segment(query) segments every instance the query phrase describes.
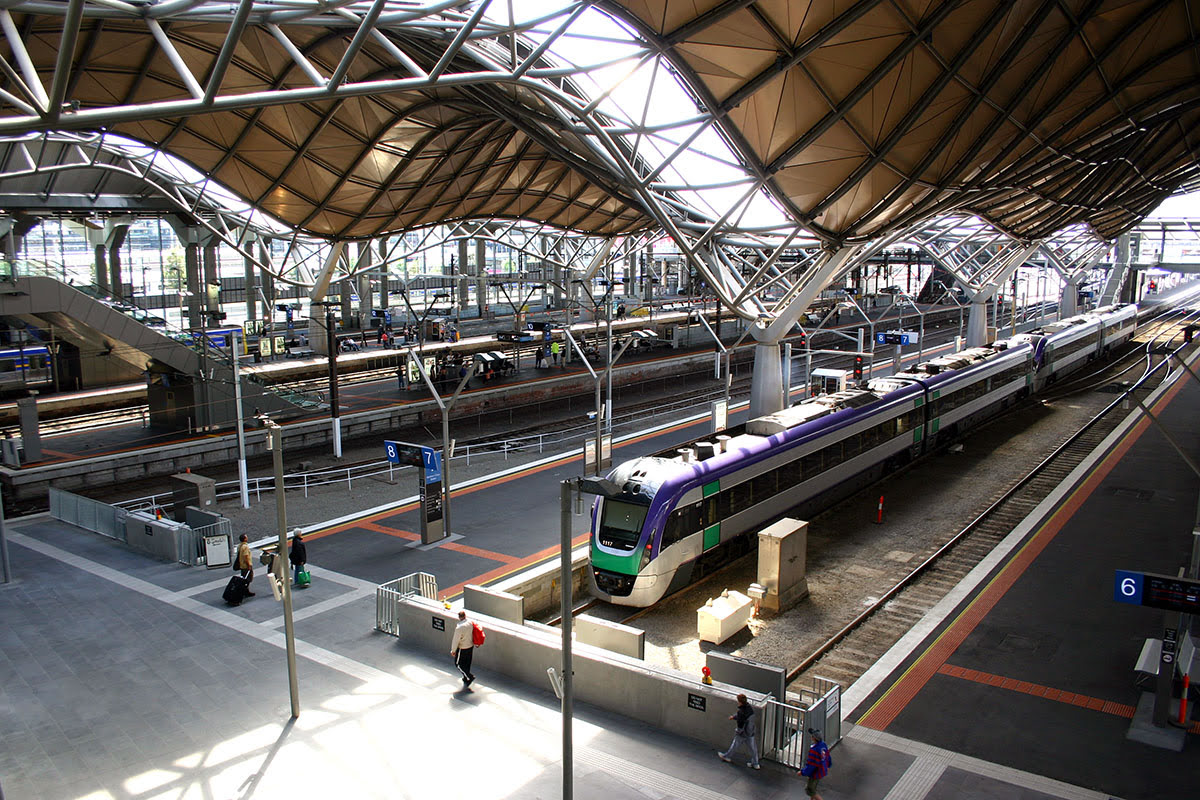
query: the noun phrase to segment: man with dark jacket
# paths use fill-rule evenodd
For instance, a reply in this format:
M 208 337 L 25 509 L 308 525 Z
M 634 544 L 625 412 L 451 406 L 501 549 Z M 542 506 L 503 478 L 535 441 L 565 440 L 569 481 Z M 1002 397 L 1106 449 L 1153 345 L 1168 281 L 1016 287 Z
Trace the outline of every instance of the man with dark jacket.
M 749 703 L 745 694 L 737 694 L 738 707 L 735 713 L 728 718 L 735 721 L 735 732 L 733 740 L 726 752 L 718 752 L 718 756 L 724 761 L 732 763 L 732 757 L 739 746 L 746 745 L 750 751 L 751 759 L 746 765 L 756 770 L 760 768 L 760 764 L 757 743 L 754 709 Z
M 293 531 L 292 537 L 293 541 L 289 554 L 289 558 L 294 570 L 294 583 L 299 586 L 299 574 L 303 571 L 307 561 L 306 546 L 302 540 L 301 530 L 298 528 Z

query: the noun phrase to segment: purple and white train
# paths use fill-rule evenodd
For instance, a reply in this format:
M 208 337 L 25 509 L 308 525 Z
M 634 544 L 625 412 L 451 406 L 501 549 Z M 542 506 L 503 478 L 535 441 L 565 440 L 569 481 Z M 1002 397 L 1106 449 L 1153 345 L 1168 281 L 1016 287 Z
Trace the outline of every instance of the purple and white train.
M 753 533 L 782 516 L 813 514 L 946 441 L 1132 338 L 1137 322 L 1137 307 L 1131 305 L 1103 308 L 997 342 L 924 362 L 897 375 L 869 380 L 867 386 L 814 397 L 782 411 L 745 422 L 711 444 L 699 441 L 622 463 L 607 476 L 621 490 L 618 496 L 597 498 L 592 510 L 590 569 L 594 595 L 615 604 L 644 607 L 685 586 L 754 545 Z

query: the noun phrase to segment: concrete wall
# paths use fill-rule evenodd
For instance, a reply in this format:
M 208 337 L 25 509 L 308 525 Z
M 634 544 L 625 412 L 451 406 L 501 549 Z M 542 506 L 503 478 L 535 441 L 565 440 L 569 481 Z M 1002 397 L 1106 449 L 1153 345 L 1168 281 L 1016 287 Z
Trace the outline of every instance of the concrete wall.
M 561 607 L 561 593 L 559 589 L 559 577 L 561 562 L 556 558 L 531 569 L 523 570 L 517 574 L 494 585 L 493 589 L 521 596 L 524 600 L 525 616 L 537 617 Z M 590 594 L 590 580 L 588 576 L 588 547 L 584 545 L 572 552 L 573 597 L 579 598 L 585 593 Z
M 645 639 L 645 632 L 639 629 L 579 613 L 574 620 L 575 639 L 580 643 L 589 645 L 640 660 L 644 659 Z
M 704 685 L 698 679 L 670 669 L 651 666 L 639 661 L 578 643 L 573 649 L 574 699 L 716 747 L 727 747 L 734 729 L 728 718 L 736 708 L 736 696 L 742 689 L 724 684 Z M 560 635 L 541 626 L 521 626 L 502 620 L 475 615 L 488 632 L 486 643 L 475 653 L 473 668 L 486 685 L 488 672 L 499 673 L 550 692 L 547 668 L 561 669 Z M 401 642 L 442 657 L 448 652 L 458 613 L 436 602 L 417 597 L 397 601 Z M 745 692 L 760 714 L 766 698 L 760 694 Z M 444 630 L 434 628 L 434 619 L 440 619 Z
M 523 598 L 518 595 L 486 588 L 475 585 L 465 585 L 464 591 L 463 607 L 473 614 L 481 614 L 519 624 L 523 623 L 525 618 Z

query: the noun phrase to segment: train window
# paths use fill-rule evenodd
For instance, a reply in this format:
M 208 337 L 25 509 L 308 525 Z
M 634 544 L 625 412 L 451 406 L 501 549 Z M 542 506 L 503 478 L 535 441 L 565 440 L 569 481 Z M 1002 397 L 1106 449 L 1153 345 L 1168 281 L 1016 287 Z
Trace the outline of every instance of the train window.
M 785 490 L 799 484 L 802 480 L 802 473 L 799 460 L 795 460 L 781 466 L 778 470 L 778 482 L 780 490 Z
M 665 527 L 662 539 L 662 547 L 666 547 L 678 542 L 687 536 L 699 530 L 700 509 L 698 503 L 678 509 L 672 513 Z
M 819 474 L 822 470 L 822 464 L 820 451 L 805 455 L 801 461 L 802 471 L 804 475 L 810 477 Z
M 704 528 L 719 523 L 723 516 L 727 516 L 728 492 L 722 492 L 720 493 L 711 495 L 703 500 L 701 507 L 701 523 L 700 527 Z M 720 506 L 727 506 L 724 510 Z
M 842 463 L 843 460 L 841 443 L 835 443 L 823 449 L 822 454 L 822 464 L 824 469 L 828 470 Z
M 777 493 L 777 477 L 773 470 L 756 477 L 753 481 L 753 496 L 759 498 L 759 503 L 763 499 Z
M 754 500 L 753 481 L 745 481 L 730 488 L 728 494 L 730 499 L 729 515 L 736 514 L 749 508 L 754 504 Z
M 619 550 L 632 551 L 637 545 L 641 536 L 641 531 L 649 506 L 608 499 L 603 504 L 603 511 L 598 538 L 601 545 Z

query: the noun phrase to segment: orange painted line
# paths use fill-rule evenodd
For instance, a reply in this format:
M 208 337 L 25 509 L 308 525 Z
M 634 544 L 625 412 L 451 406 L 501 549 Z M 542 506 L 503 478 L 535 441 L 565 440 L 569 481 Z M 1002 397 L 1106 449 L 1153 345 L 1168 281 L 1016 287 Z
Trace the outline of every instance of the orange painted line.
M 1144 415 L 1043 524 L 1009 560 L 996 576 L 991 579 L 967 606 L 883 695 L 856 722 L 881 731 L 887 728 L 989 613 L 1079 509 L 1151 424 Z M 1186 382 L 1178 381 L 1158 401 L 1152 410 L 1156 414 L 1177 396 Z
M 368 522 L 358 526 L 364 529 L 412 541 L 418 540 L 420 536 L 413 532 L 405 530 L 393 528 Z
M 1068 704 L 1080 706 L 1129 719 L 1134 716 L 1135 706 L 1076 694 L 1064 693 L 1052 688 L 974 670 L 961 668 L 945 663 L 936 671 L 940 674 L 985 685 L 995 686 L 1000 685 L 1005 689 Z
M 440 591 L 444 600 L 450 600 L 462 592 L 464 587 L 469 584 L 484 586 L 546 559 L 558 555 L 560 547 L 556 545 L 522 558 L 516 559 L 511 563 L 494 569 Z M 586 533 L 575 538 L 572 542 L 572 549 L 586 542 L 590 534 Z

